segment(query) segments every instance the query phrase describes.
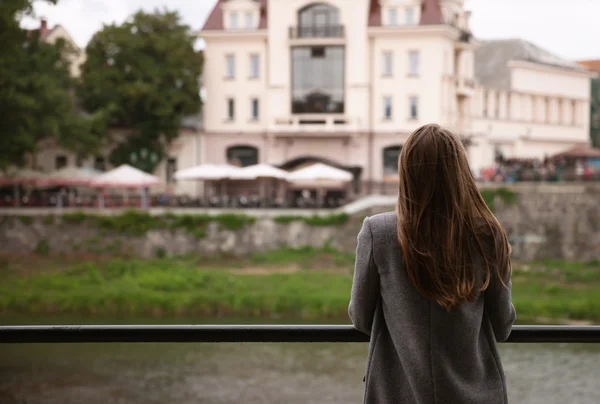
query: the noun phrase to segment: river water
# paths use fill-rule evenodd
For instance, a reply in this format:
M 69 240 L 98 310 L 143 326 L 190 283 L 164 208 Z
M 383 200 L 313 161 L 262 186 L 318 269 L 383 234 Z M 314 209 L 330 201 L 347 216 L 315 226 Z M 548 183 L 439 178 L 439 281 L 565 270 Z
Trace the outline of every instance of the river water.
M 132 404 L 199 403 L 210 404 L 241 403 L 299 403 L 345 404 L 361 402 L 363 391 L 362 381 L 368 344 L 188 344 L 58 344 L 0 345 L 0 403 L 55 404 Z M 532 403 L 559 404 L 600 403 L 600 346 L 571 344 L 502 344 L 501 354 L 507 377 L 510 402 L 524 404 Z M 0 324 L 18 324 L 26 321 L 15 321 L 0 317 Z M 89 320 L 54 322 L 64 324 L 89 323 Z M 111 323 L 145 323 L 141 321 L 122 320 Z M 185 324 L 198 321 L 180 321 Z

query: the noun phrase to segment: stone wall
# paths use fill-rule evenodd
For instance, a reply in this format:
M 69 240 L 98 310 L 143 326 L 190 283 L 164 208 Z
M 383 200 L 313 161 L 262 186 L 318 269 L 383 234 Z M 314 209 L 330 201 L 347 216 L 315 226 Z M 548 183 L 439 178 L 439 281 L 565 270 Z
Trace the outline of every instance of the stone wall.
M 4 216 L 0 222 L 0 253 L 25 253 L 44 252 L 54 254 L 65 253 L 127 254 L 144 257 L 187 254 L 211 255 L 220 253 L 240 255 L 286 247 L 296 248 L 306 246 L 321 247 L 327 244 L 344 251 L 354 251 L 356 244 L 356 237 L 364 216 L 394 209 L 390 206 L 370 209 L 355 215 L 346 224 L 335 226 L 314 226 L 299 220 L 289 223 L 279 223 L 271 217 L 258 218 L 255 222 L 235 231 L 225 229 L 217 223 L 209 223 L 202 237 L 197 237 L 184 230 L 153 229 L 140 236 L 125 235 L 101 229 L 88 222 L 76 224 L 64 222 L 59 216 L 51 221 L 42 216 L 25 217 L 21 216 L 8 217 Z M 548 259 L 589 260 L 600 259 L 600 186 L 595 185 L 565 184 L 556 185 L 544 184 L 520 184 L 510 187 L 518 195 L 514 204 L 505 204 L 501 198 L 497 197 L 494 205 L 496 214 L 509 235 L 515 260 Z

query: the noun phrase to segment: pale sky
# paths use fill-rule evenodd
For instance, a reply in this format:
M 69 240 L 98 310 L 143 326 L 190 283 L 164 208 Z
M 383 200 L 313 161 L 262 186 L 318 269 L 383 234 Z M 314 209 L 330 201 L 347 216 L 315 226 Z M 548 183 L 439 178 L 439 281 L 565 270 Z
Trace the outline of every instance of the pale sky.
M 473 12 L 471 23 L 472 31 L 478 39 L 505 38 L 524 38 L 560 56 L 570 59 L 600 59 L 600 25 L 597 21 L 600 14 L 600 0 L 465 0 L 466 8 Z M 147 11 L 151 11 L 157 8 L 177 9 L 184 20 L 194 31 L 201 28 L 216 0 L 59 0 L 58 5 L 54 7 L 42 2 L 34 4 L 37 16 L 47 18 L 49 26 L 59 24 L 66 28 L 79 46 L 84 47 L 94 33 L 104 25 L 114 22 L 120 23 L 141 8 Z M 40 24 L 35 20 L 27 17 L 21 24 L 27 28 L 35 28 Z

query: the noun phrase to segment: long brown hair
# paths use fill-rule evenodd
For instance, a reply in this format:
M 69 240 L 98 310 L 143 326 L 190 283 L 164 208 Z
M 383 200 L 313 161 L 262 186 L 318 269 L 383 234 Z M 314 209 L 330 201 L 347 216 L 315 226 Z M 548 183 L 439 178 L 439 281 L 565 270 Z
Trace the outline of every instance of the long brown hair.
M 399 198 L 397 206 L 398 238 L 403 251 L 406 270 L 410 279 L 420 293 L 450 311 L 465 301 L 475 301 L 488 288 L 492 276 L 497 275 L 504 285 L 510 274 L 510 248 L 504 230 L 485 202 L 478 189 L 468 163 L 465 150 L 459 137 L 438 125 L 426 125 L 413 132 L 402 148 L 398 162 L 399 176 Z

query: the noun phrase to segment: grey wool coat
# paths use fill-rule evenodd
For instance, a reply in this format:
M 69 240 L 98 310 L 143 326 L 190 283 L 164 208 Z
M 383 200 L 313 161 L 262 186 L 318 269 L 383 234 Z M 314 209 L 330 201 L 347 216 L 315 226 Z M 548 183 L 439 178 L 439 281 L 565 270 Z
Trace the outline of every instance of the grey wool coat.
M 371 336 L 366 371 L 364 402 L 370 404 L 493 404 L 507 403 L 505 379 L 497 348 L 497 342 L 507 340 L 516 316 L 511 300 L 510 282 L 505 286 L 494 275 L 488 289 L 474 302 L 463 303 L 450 313 L 436 303 L 423 297 L 412 284 L 404 268 L 401 248 L 397 239 L 397 215 L 392 212 L 366 218 L 358 237 L 357 253 L 349 312 L 354 328 Z

